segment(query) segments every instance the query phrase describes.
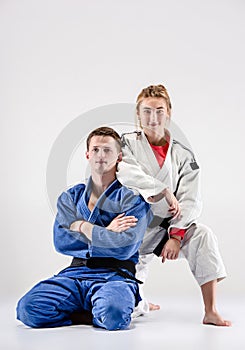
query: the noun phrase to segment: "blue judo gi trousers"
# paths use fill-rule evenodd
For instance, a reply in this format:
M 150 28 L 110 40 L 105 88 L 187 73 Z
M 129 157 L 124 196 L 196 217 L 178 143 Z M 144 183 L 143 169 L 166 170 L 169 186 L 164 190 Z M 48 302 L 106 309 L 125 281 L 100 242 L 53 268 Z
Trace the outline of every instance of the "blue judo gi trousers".
M 91 312 L 93 317 L 93 325 L 99 327 L 109 330 L 127 329 L 131 320 L 131 315 L 140 298 L 138 288 L 138 284 L 133 280 L 122 277 L 115 272 L 103 268 L 91 269 L 85 266 L 81 267 L 69 267 L 63 270 L 55 276 L 40 282 L 36 285 L 19 300 L 17 307 L 17 319 L 21 321 L 26 325 L 35 328 L 41 328 L 65 326 L 72 325 L 71 314 L 74 312 L 82 312 L 86 310 Z

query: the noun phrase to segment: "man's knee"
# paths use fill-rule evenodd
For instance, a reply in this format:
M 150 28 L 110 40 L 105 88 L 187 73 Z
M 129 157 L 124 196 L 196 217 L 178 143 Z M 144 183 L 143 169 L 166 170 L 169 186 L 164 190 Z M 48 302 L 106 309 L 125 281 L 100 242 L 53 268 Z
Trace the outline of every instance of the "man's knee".
M 122 330 L 128 328 L 131 320 L 131 314 L 132 314 L 135 302 L 135 299 L 133 294 L 129 287 L 125 284 L 121 289 L 114 288 L 110 291 L 107 290 L 103 293 L 102 289 L 100 294 L 94 299 L 93 314 L 93 321 L 94 325 L 104 328 L 108 330 Z
M 41 295 L 29 292 L 25 296 L 21 298 L 17 305 L 17 319 L 24 323 L 26 325 L 33 328 L 40 328 L 57 327 L 61 326 L 70 325 L 71 321 L 66 314 L 59 310 L 53 305 L 50 304 L 45 298 L 43 299 Z
M 108 330 L 122 330 L 128 328 L 129 325 L 131 320 L 131 313 L 133 312 L 127 312 L 117 305 L 109 305 L 104 307 L 102 312 L 100 314 L 94 313 L 94 316 L 93 321 L 94 325 L 104 328 Z
M 24 323 L 26 325 L 30 327 L 36 328 L 43 327 L 40 317 L 40 315 L 35 305 L 35 302 L 31 296 L 27 294 L 23 297 L 20 300 L 17 305 L 17 319 Z

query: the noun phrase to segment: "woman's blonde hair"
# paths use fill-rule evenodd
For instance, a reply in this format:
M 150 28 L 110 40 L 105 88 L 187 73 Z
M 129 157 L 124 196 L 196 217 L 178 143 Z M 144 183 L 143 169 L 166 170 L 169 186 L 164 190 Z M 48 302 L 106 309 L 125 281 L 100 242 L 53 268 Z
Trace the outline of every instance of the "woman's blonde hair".
M 136 107 L 137 113 L 139 112 L 139 108 L 141 103 L 143 99 L 151 97 L 162 98 L 166 101 L 168 113 L 170 117 L 171 115 L 171 111 L 172 107 L 169 95 L 166 88 L 162 85 L 160 84 L 158 85 L 151 85 L 143 89 L 138 96 L 136 102 L 137 103 Z

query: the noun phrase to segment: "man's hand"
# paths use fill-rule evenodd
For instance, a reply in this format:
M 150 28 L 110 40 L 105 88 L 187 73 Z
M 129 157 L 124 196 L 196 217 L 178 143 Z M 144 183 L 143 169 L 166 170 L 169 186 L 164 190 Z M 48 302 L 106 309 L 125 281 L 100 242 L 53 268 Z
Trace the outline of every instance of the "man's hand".
M 125 213 L 121 213 L 123 214 L 120 214 L 111 221 L 111 222 L 106 228 L 111 231 L 120 233 L 121 232 L 125 231 L 131 227 L 132 227 L 136 226 L 138 219 L 134 216 L 125 216 Z
M 179 254 L 181 242 L 181 238 L 179 237 L 180 238 L 175 237 L 177 238 L 170 238 L 164 246 L 163 248 L 160 256 L 162 257 L 162 263 L 164 263 L 166 259 L 173 260 L 177 259 Z

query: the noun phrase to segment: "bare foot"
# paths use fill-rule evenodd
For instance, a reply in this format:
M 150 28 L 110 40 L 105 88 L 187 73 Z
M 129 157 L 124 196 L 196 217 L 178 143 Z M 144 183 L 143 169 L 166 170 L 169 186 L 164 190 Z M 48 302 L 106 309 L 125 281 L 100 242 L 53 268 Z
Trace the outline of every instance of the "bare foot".
M 155 304 L 151 303 L 149 303 L 149 311 L 155 311 L 160 309 L 160 305 Z
M 217 312 L 213 311 L 214 312 L 210 312 L 206 313 L 203 320 L 203 324 L 208 325 L 208 324 L 211 325 L 222 326 L 226 326 L 228 327 L 232 325 L 231 322 L 232 321 L 224 320 L 223 319 Z

